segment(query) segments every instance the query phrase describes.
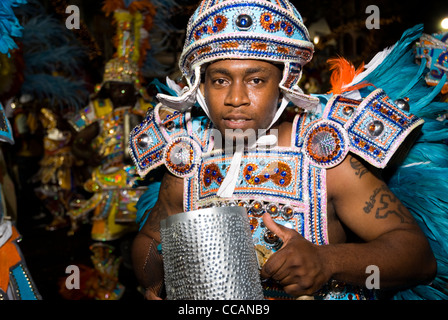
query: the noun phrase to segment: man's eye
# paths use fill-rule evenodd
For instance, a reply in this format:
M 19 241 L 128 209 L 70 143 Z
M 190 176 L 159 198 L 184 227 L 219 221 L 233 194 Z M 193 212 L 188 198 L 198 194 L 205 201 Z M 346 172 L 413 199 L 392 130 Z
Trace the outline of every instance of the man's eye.
M 227 82 L 223 79 L 217 79 L 212 81 L 214 82 L 212 83 L 219 85 L 223 85 Z
M 255 84 L 259 84 L 263 83 L 263 79 L 259 78 L 255 78 L 250 81 L 253 82 Z

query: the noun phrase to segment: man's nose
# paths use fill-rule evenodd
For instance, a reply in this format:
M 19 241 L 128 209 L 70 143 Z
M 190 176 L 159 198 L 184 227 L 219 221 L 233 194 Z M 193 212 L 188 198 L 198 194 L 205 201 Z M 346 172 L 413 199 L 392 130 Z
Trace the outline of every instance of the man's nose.
M 246 88 L 243 83 L 235 82 L 237 83 L 234 83 L 230 86 L 224 102 L 225 104 L 226 105 L 234 107 L 239 107 L 247 105 L 251 104 L 250 103 L 250 101 L 248 93 Z

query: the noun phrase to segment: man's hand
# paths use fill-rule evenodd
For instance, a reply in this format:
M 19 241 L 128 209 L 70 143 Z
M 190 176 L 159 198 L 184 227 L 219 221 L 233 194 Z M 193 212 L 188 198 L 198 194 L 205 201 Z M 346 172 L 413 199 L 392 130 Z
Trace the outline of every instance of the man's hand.
M 144 296 L 146 300 L 164 300 L 158 296 L 154 291 L 150 289 L 146 289 L 145 294 Z
M 311 295 L 320 289 L 329 280 L 331 276 L 323 258 L 319 253 L 320 251 L 319 246 L 315 245 L 308 241 L 301 235 L 294 230 L 289 229 L 273 221 L 269 214 L 264 214 L 263 220 L 267 228 L 281 238 L 283 242 L 283 246 L 277 252 L 273 254 L 262 268 L 261 275 L 264 278 L 271 278 L 279 282 L 287 293 L 294 296 Z

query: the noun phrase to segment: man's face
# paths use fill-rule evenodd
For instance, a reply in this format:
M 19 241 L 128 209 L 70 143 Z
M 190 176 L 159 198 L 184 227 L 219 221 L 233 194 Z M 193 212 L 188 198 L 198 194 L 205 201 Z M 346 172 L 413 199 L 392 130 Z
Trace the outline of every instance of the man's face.
M 277 110 L 280 97 L 279 83 L 282 75 L 280 69 L 270 63 L 256 60 L 222 60 L 209 65 L 206 70 L 205 80 L 201 87 L 206 102 L 209 109 L 211 119 L 216 127 L 224 137 L 226 130 L 232 130 L 245 131 L 250 134 L 252 132 L 258 133 L 258 129 L 266 129 L 271 123 Z M 242 137 L 238 133 L 233 137 Z

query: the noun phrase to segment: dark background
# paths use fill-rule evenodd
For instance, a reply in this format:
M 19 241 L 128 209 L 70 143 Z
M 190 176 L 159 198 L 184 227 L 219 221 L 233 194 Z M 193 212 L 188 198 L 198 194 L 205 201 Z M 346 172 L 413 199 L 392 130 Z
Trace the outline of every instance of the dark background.
M 441 19 L 448 15 L 448 1 L 372 1 L 368 0 L 354 1 L 339 1 L 320 0 L 316 1 L 292 1 L 302 15 L 307 27 L 324 18 L 332 32 L 322 37 L 322 41 L 316 48 L 315 59 L 304 69 L 308 76 L 318 79 L 319 90 L 328 90 L 328 71 L 326 67 L 326 59 L 339 55 L 347 58 L 357 65 L 364 61 L 367 63 L 375 53 L 395 43 L 406 29 L 420 23 L 424 24 L 426 33 L 438 32 Z M 44 300 L 61 300 L 66 299 L 60 294 L 61 285 L 67 276 L 64 271 L 68 265 L 84 265 L 91 267 L 90 252 L 89 247 L 92 243 L 90 236 L 91 225 L 86 224 L 73 236 L 67 236 L 67 228 L 48 232 L 45 227 L 51 219 L 48 214 L 42 214 L 42 208 L 27 181 L 38 170 L 38 159 L 33 158 L 19 164 L 20 172 L 19 178 L 21 187 L 17 189 L 18 205 L 18 214 L 17 227 L 23 238 L 20 245 L 32 276 Z M 101 82 L 104 63 L 112 57 L 113 51 L 111 40 L 115 31 L 110 19 L 101 11 L 102 1 L 83 0 L 73 1 L 60 1 L 42 0 L 49 13 L 56 13 L 64 22 L 64 15 L 56 9 L 72 4 L 79 6 L 82 18 L 100 53 L 90 62 L 88 71 L 93 83 Z M 129 248 L 134 235 L 131 234 L 119 241 L 112 243 L 123 259 L 119 275 L 120 281 L 126 288 L 123 300 L 143 300 L 133 274 L 129 254 Z M 173 14 L 170 22 L 182 31 L 197 2 L 178 0 L 182 6 Z M 365 13 L 367 5 L 377 5 L 380 10 L 381 25 L 379 30 L 368 30 L 365 26 L 365 21 L 370 14 Z M 180 53 L 183 33 L 178 32 L 172 35 L 173 45 L 169 49 L 169 56 L 175 57 Z M 173 72 L 177 68 L 174 57 L 171 66 Z M 331 39 L 333 45 L 326 45 Z

